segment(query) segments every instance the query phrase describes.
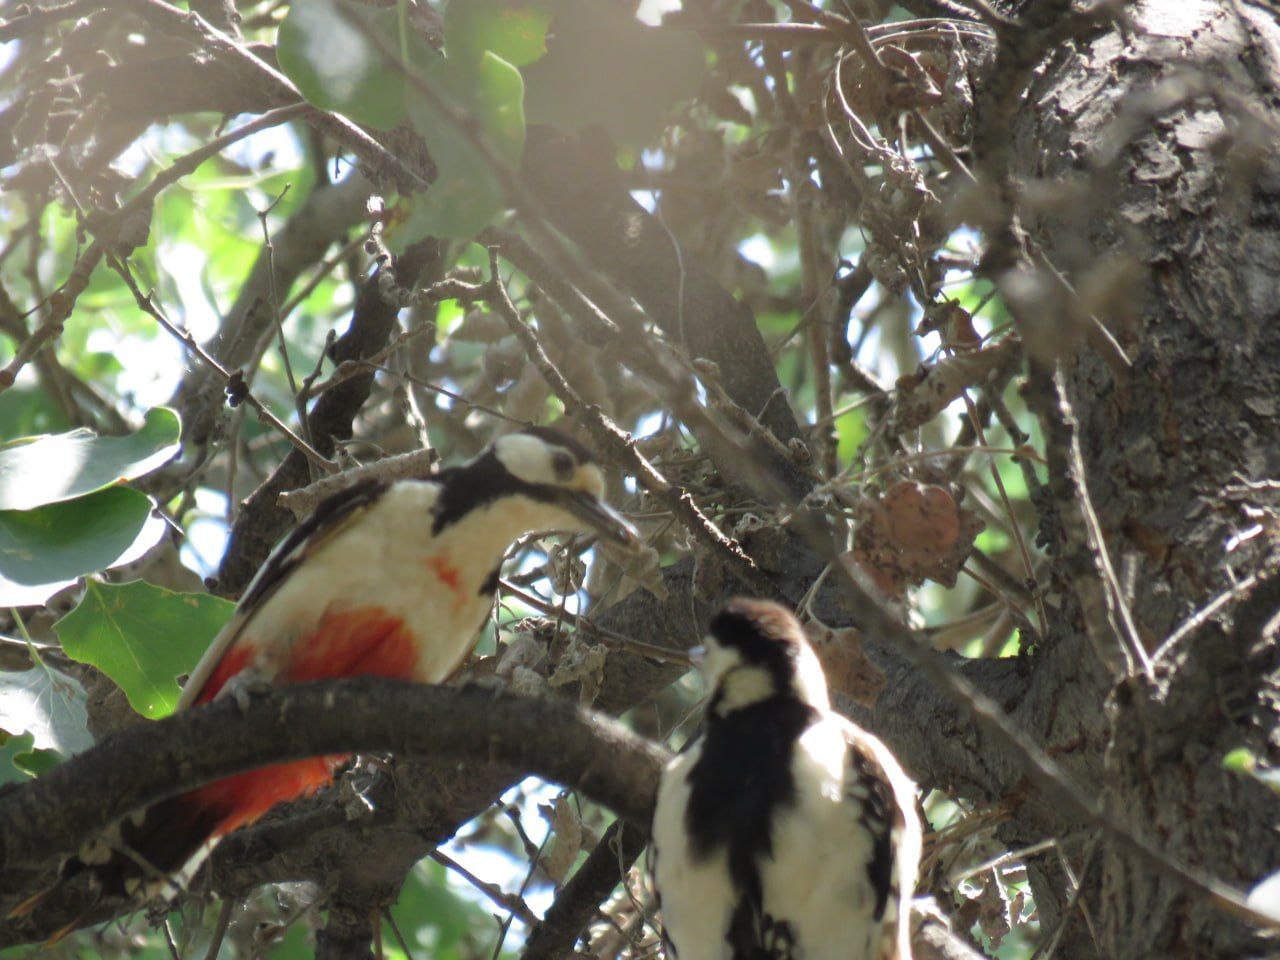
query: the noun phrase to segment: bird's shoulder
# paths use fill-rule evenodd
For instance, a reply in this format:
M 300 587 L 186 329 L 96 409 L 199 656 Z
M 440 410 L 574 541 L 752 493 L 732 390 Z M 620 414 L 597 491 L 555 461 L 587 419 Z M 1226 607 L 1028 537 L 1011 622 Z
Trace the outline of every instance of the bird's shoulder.
M 393 485 L 379 479 L 366 479 L 333 493 L 320 502 L 312 513 L 291 530 L 274 548 L 247 588 L 239 603 L 239 610 L 249 612 L 266 600 L 305 559 L 384 497 Z
M 914 809 L 916 786 L 883 742 L 845 717 L 833 713 L 829 715 L 839 726 L 844 746 L 844 793 L 847 799 L 873 807 L 879 816 L 887 816 L 896 808 Z

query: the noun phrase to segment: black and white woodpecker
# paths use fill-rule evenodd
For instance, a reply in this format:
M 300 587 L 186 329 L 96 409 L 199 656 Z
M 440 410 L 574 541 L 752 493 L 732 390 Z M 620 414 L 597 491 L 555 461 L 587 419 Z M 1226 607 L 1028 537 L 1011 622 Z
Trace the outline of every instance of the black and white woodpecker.
M 661 781 L 653 828 L 654 875 L 667 937 L 680 960 L 909 960 L 908 921 L 921 847 L 914 785 L 882 742 L 831 710 L 824 673 L 796 618 L 784 608 L 767 601 L 735 599 L 712 619 L 700 665 L 712 689 L 702 732 L 668 766 Z
M 428 479 L 359 483 L 328 498 L 276 547 L 247 589 L 234 614 L 192 673 L 179 700 L 179 710 L 252 688 L 336 677 L 378 676 L 430 683 L 446 681 L 468 655 L 492 606 L 504 554 L 515 539 L 532 532 L 555 530 L 594 533 L 625 545 L 638 541 L 635 529 L 603 501 L 606 479 L 584 446 L 552 429 L 530 428 L 499 438 L 471 462 L 443 470 Z M 122 822 L 64 866 L 63 877 L 88 870 L 103 892 L 145 898 L 173 891 L 189 878 L 220 836 L 256 820 L 277 803 L 310 793 L 328 782 L 343 757 L 320 757 L 266 767 L 218 781 L 158 804 Z M 28 912 L 44 895 L 31 898 L 15 914 Z

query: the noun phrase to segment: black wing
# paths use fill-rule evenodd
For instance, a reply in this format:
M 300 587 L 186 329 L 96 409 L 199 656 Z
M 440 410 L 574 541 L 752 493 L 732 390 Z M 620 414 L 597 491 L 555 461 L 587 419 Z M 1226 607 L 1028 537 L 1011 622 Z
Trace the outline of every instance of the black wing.
M 248 586 L 239 603 L 240 610 L 249 610 L 259 605 L 288 575 L 301 561 L 313 545 L 327 538 L 329 534 L 337 530 L 349 516 L 379 499 L 389 486 L 387 482 L 376 479 L 365 479 L 332 494 L 320 502 L 312 513 L 285 536 L 273 550 Z
M 887 904 L 897 901 L 897 879 L 894 867 L 894 839 L 904 824 L 901 810 L 895 798 L 892 786 L 876 755 L 856 738 L 847 734 L 845 797 L 849 803 L 856 805 L 860 821 L 872 838 L 871 855 L 866 868 L 875 899 L 875 915 L 878 920 L 884 918 Z

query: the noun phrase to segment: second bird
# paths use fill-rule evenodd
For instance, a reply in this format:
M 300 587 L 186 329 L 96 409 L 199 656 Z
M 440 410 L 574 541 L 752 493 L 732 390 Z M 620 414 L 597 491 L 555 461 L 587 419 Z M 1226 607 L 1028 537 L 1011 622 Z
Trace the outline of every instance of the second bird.
M 830 709 L 824 673 L 797 620 L 785 609 L 770 602 L 740 599 L 732 601 L 712 620 L 701 667 L 713 689 L 702 733 L 667 768 L 661 782 L 653 827 L 654 872 L 666 933 L 679 960 L 909 960 L 908 915 L 920 856 L 921 838 L 913 784 L 882 743 Z
M 504 553 L 523 534 L 552 529 L 595 533 L 625 543 L 637 537 L 633 528 L 603 502 L 604 476 L 582 445 L 552 430 L 533 428 L 501 437 L 474 460 L 424 480 L 360 483 L 326 500 L 278 546 L 248 588 L 232 618 L 213 643 L 184 687 L 179 709 L 212 701 L 243 689 L 336 677 L 377 676 L 435 684 L 447 679 L 468 655 L 492 605 Z M 116 895 L 149 896 L 171 892 L 191 874 L 217 838 L 262 816 L 273 805 L 311 792 L 328 782 L 341 757 L 318 757 L 259 769 L 209 784 L 130 817 L 67 864 L 62 876 L 88 871 L 102 891 Z

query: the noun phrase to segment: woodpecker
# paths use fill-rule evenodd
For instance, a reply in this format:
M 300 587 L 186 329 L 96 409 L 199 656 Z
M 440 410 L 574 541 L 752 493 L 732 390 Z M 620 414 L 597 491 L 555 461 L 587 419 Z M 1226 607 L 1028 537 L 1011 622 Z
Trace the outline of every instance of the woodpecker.
M 447 680 L 467 656 L 492 606 L 504 553 L 515 539 L 532 532 L 555 530 L 594 533 L 625 545 L 638 541 L 635 529 L 603 501 L 605 482 L 601 469 L 581 444 L 551 429 L 535 427 L 501 437 L 469 463 L 443 470 L 428 479 L 359 483 L 328 498 L 277 546 L 246 590 L 234 614 L 193 671 L 181 694 L 178 710 L 259 688 L 327 678 L 372 676 L 436 683 Z M 103 893 L 145 900 L 178 891 L 221 837 L 256 820 L 278 803 L 309 794 L 328 783 L 344 757 L 328 756 L 268 766 L 208 784 L 125 819 L 63 866 L 62 879 L 87 870 Z M 27 913 L 44 895 L 36 895 L 10 915 Z
M 653 873 L 668 941 L 679 960 L 910 960 L 908 920 L 922 844 L 913 784 L 883 743 L 830 709 L 826 677 L 796 618 L 784 608 L 765 600 L 735 599 L 712 619 L 700 665 L 713 690 L 700 734 L 666 767 L 660 785 L 653 827 Z

